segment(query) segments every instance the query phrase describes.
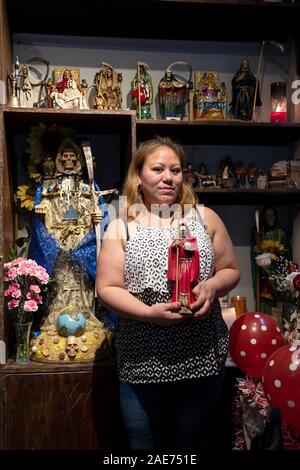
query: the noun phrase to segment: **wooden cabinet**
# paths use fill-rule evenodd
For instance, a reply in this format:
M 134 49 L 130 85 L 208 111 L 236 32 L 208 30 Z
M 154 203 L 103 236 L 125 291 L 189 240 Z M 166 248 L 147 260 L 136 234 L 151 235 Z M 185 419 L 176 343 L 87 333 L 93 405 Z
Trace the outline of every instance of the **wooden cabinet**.
M 108 360 L 92 365 L 82 364 L 64 366 L 56 365 L 32 363 L 25 369 L 9 361 L 3 371 L 4 414 L 5 428 L 3 439 L 3 447 L 8 450 L 65 450 L 97 450 L 106 451 L 121 449 L 124 444 L 119 412 L 117 378 L 114 360 Z
M 107 189 L 123 181 L 133 151 L 138 143 L 157 134 L 173 137 L 189 149 L 199 146 L 213 146 L 224 147 L 224 153 L 230 147 L 239 149 L 241 159 L 245 158 L 244 147 L 251 148 L 264 167 L 265 152 L 274 153 L 273 160 L 295 158 L 300 140 L 300 105 L 295 105 L 289 98 L 288 109 L 288 123 L 276 124 L 265 122 L 193 122 L 187 121 L 137 120 L 133 111 L 103 112 L 90 109 L 77 111 L 45 109 L 10 108 L 6 105 L 7 77 L 13 69 L 13 47 L 18 47 L 18 34 L 34 35 L 38 37 L 59 35 L 61 47 L 66 49 L 64 60 L 68 61 L 68 46 L 75 36 L 75 47 L 79 48 L 82 40 L 86 49 L 76 56 L 78 63 L 96 70 L 100 63 L 89 62 L 89 50 L 99 47 L 98 38 L 113 38 L 110 52 L 103 48 L 98 60 L 107 60 L 105 54 L 114 58 L 113 66 L 119 68 L 113 50 L 119 45 L 124 70 L 135 63 L 134 46 L 146 39 L 154 41 L 151 47 L 159 49 L 161 39 L 168 48 L 172 41 L 172 58 L 164 54 L 165 66 L 175 59 L 184 59 L 184 53 L 192 43 L 181 47 L 180 41 L 192 41 L 196 47 L 201 47 L 200 41 L 230 43 L 236 51 L 240 40 L 244 45 L 241 54 L 246 54 L 251 44 L 258 47 L 264 39 L 272 39 L 286 43 L 287 83 L 291 95 L 293 81 L 299 78 L 299 42 L 298 23 L 300 4 L 290 2 L 264 3 L 258 1 L 146 0 L 142 2 L 135 0 L 101 2 L 99 13 L 91 0 L 87 0 L 80 7 L 64 3 L 55 8 L 45 8 L 39 0 L 28 0 L 24 2 L 0 0 L 0 277 L 0 356 L 2 363 L 0 377 L 0 447 L 7 449 L 95 449 L 108 450 L 120 447 L 121 431 L 118 407 L 116 369 L 114 360 L 96 364 L 79 364 L 66 366 L 35 364 L 20 369 L 14 362 L 8 315 L 3 309 L 3 264 L 7 259 L 9 248 L 16 238 L 18 222 L 15 207 L 14 194 L 30 128 L 40 123 L 71 126 L 79 136 L 90 138 L 98 167 L 96 178 L 102 188 Z M 300 190 L 284 188 L 276 190 L 200 190 L 199 200 L 209 205 L 263 205 L 271 203 L 290 207 L 300 203 Z M 122 54 L 122 46 L 127 38 L 133 38 L 131 45 Z M 223 54 L 223 47 L 217 44 L 214 53 Z M 35 44 L 35 54 L 40 55 L 39 46 Z M 124 109 L 127 104 L 124 87 Z M 127 85 L 132 77 L 128 73 Z M 137 60 L 143 60 L 142 53 Z

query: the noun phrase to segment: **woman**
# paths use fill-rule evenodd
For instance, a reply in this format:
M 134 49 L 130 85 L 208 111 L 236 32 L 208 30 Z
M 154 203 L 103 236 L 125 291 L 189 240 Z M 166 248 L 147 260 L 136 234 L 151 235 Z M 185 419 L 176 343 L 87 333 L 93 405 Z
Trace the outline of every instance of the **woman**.
M 210 209 L 204 208 L 205 226 L 195 209 L 196 199 L 190 187 L 183 179 L 184 156 L 182 148 L 168 138 L 157 138 L 142 144 L 137 150 L 131 163 L 123 192 L 127 198 L 127 221 L 117 219 L 111 223 L 105 235 L 97 266 L 97 290 L 101 301 L 119 314 L 117 334 L 118 367 L 119 371 L 121 404 L 125 427 L 131 448 L 135 449 L 180 448 L 205 448 L 209 429 L 221 391 L 224 364 L 227 354 L 227 328 L 222 318 L 218 298 L 227 294 L 239 281 L 239 272 L 232 244 L 226 229 L 219 217 Z M 168 260 L 168 248 L 176 236 L 178 223 L 184 223 L 191 235 L 197 239 L 200 262 L 198 284 L 192 289 L 196 300 L 190 305 L 192 313 L 180 312 L 180 302 L 170 302 L 171 288 L 167 280 Z M 191 209 L 183 219 L 175 219 L 178 210 Z

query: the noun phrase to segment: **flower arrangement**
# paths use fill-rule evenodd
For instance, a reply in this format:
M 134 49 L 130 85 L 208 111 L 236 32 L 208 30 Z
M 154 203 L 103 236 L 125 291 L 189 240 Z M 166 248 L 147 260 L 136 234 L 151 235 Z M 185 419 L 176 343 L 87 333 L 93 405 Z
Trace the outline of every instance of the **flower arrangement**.
M 300 274 L 298 265 L 280 254 L 266 266 L 264 268 L 272 285 L 275 299 L 281 302 L 292 304 L 298 308 L 300 307 Z
M 27 323 L 33 321 L 35 312 L 37 312 L 39 305 L 43 303 L 43 295 L 46 290 L 46 286 L 49 280 L 49 276 L 44 267 L 40 266 L 33 259 L 17 258 L 12 261 L 4 264 L 4 280 L 7 285 L 7 288 L 4 293 L 7 303 L 7 308 L 11 311 L 13 320 L 17 323 Z

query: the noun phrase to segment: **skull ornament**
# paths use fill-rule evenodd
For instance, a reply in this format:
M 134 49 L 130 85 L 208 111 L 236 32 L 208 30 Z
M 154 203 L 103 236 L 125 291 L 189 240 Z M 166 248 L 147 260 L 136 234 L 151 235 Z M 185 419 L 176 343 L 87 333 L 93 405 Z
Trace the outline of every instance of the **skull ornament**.
M 75 357 L 78 351 L 79 347 L 78 343 L 78 339 L 74 336 L 69 336 L 66 341 L 66 347 L 65 349 L 68 356 L 72 358 Z
M 61 158 L 62 162 L 63 165 L 65 170 L 72 170 L 74 169 L 77 158 L 74 152 L 66 150 L 63 154 Z

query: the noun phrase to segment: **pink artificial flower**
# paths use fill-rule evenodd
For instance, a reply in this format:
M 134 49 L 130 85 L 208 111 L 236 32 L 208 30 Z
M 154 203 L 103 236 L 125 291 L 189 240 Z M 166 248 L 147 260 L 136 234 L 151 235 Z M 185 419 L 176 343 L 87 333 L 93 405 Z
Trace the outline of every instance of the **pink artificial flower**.
M 5 273 L 4 279 L 5 281 L 9 281 L 13 279 L 18 275 L 17 270 L 16 268 L 11 268 L 10 270 Z
M 24 302 L 24 311 L 29 312 L 34 312 L 38 310 L 38 304 L 33 300 L 28 300 Z
M 34 300 L 36 302 L 40 304 L 41 302 L 42 304 L 43 297 L 39 295 L 32 292 L 28 292 L 26 295 L 26 298 L 30 300 Z
M 37 294 L 41 292 L 41 290 L 39 286 L 37 285 L 31 285 L 30 287 L 30 291 L 31 291 Z
M 21 297 L 22 293 L 20 289 L 11 289 L 11 296 L 14 298 L 19 299 Z
M 7 304 L 8 309 L 11 310 L 14 308 L 19 306 L 19 300 L 12 299 L 14 300 L 9 301 Z

